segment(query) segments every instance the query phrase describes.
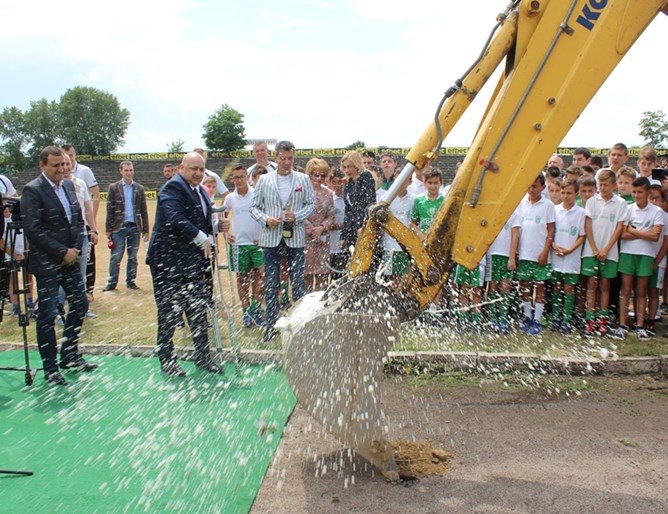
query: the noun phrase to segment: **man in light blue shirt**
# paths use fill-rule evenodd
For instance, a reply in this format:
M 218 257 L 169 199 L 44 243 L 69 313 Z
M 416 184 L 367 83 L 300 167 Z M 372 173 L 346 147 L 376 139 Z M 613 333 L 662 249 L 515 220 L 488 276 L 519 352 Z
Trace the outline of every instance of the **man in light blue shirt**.
M 106 233 L 111 251 L 109 267 L 109 279 L 103 291 L 111 291 L 116 289 L 119 278 L 120 266 L 126 247 L 128 256 L 126 274 L 126 285 L 128 289 L 139 289 L 135 282 L 137 271 L 137 256 L 141 234 L 147 243 L 149 227 L 145 192 L 144 188 L 133 180 L 134 172 L 133 164 L 129 161 L 122 161 L 119 166 L 122 179 L 110 185 L 107 200 Z

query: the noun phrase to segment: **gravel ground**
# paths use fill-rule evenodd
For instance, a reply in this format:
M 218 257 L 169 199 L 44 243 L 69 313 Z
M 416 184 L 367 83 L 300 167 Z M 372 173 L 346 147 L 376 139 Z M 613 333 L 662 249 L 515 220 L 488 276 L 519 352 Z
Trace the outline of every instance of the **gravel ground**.
M 251 513 L 337 513 L 560 512 L 618 512 L 667 513 L 668 505 L 668 381 L 650 376 L 631 377 L 587 377 L 585 389 L 577 391 L 565 384 L 536 388 L 510 386 L 487 380 L 478 385 L 463 382 L 448 385 L 433 378 L 418 386 L 409 379 L 386 378 L 381 387 L 384 408 L 389 420 L 389 440 L 426 440 L 452 454 L 453 460 L 446 474 L 391 485 L 342 446 L 300 408 L 295 409 Z

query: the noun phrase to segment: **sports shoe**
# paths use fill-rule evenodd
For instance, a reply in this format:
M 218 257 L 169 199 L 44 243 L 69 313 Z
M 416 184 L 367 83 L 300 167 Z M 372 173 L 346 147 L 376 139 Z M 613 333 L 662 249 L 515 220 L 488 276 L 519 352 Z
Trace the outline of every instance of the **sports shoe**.
M 247 311 L 243 313 L 243 325 L 245 328 L 249 328 L 253 326 L 253 322 L 250 315 L 248 311 Z
M 572 331 L 572 328 L 570 324 L 564 322 L 561 326 L 560 331 L 561 334 L 566 336 L 571 335 Z
M 505 321 L 498 321 L 496 325 L 498 333 L 501 334 L 507 334 L 509 331 L 509 324 Z
M 636 335 L 638 339 L 645 340 L 652 338 L 651 337 L 644 327 L 638 327 L 636 330 Z
M 541 333 L 542 329 L 542 325 L 540 321 L 536 320 L 532 320 L 530 325 L 526 333 L 529 335 L 537 335 Z
M 560 332 L 561 330 L 561 326 L 562 326 L 561 322 L 557 320 L 553 320 L 550 325 L 550 330 L 554 331 L 555 332 Z
M 588 319 L 590 320 L 586 320 L 585 326 L 584 333 L 585 336 L 590 337 L 594 336 L 596 332 L 596 328 L 595 321 L 594 319 Z
M 263 318 L 261 309 L 257 308 L 252 310 L 252 308 L 247 310 L 247 314 L 250 318 L 251 322 L 259 327 L 264 327 L 265 323 Z
M 525 333 L 529 332 L 528 331 L 531 327 L 533 323 L 533 322 L 530 318 L 526 317 L 525 317 L 523 322 L 520 327 L 520 331 Z
M 626 336 L 627 330 L 624 326 L 620 325 L 612 334 L 612 338 L 620 340 L 624 340 Z
M 96 319 L 98 316 L 94 313 L 91 311 L 87 311 L 85 315 L 85 318 L 90 319 Z
M 663 315 L 668 315 L 668 303 L 661 303 L 660 308 L 660 313 Z
M 608 335 L 609 331 L 606 318 L 600 318 L 597 320 L 596 327 L 596 331 L 599 335 L 604 337 Z

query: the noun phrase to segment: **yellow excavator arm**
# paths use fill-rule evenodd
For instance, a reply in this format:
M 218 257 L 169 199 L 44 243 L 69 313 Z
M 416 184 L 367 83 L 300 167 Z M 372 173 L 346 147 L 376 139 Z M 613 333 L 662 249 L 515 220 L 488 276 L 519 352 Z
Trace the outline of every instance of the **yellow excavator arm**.
M 497 19 L 497 24 L 479 58 L 446 94 L 432 122 L 406 157 L 408 163 L 386 195 L 385 200 L 373 207 L 355 248 L 347 281 L 334 284 L 321 299 L 306 299 L 312 304 L 299 306 L 284 334 L 285 368 L 299 402 L 330 431 L 372 463 L 390 480 L 398 477 L 391 449 L 386 439 L 377 384 L 382 367 L 377 362 L 390 348 L 399 322 L 414 319 L 438 294 L 456 263 L 471 269 L 477 265 L 548 159 L 582 111 L 638 37 L 660 12 L 668 13 L 667 0 L 520 0 L 511 2 Z M 403 183 L 409 180 L 414 170 L 437 158 L 442 142 L 491 75 L 505 59 L 505 66 L 469 150 L 423 243 L 409 230 L 403 230 L 388 208 Z M 394 286 L 379 285 L 371 275 L 374 246 L 381 230 L 392 234 L 411 257 L 413 264 L 400 283 Z M 306 362 L 319 364 L 305 369 Z

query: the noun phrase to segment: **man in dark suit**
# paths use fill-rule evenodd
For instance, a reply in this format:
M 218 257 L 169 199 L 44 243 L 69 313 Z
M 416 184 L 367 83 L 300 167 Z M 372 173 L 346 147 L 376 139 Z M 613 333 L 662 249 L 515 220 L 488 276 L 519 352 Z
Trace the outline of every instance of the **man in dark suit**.
M 110 291 L 116 289 L 119 276 L 121 260 L 127 246 L 126 288 L 136 290 L 140 288 L 135 283 L 137 271 L 137 255 L 139 247 L 140 235 L 148 242 L 149 222 L 144 188 L 133 180 L 134 172 L 133 164 L 129 161 L 121 161 L 119 169 L 122 179 L 110 185 L 108 190 L 106 219 L 105 230 L 108 240 L 112 242 L 108 282 L 102 291 Z
M 63 179 L 65 165 L 62 148 L 47 146 L 41 151 L 39 164 L 42 174 L 24 187 L 20 203 L 25 237 L 31 246 L 28 255 L 28 269 L 36 278 L 39 303 L 36 326 L 37 341 L 47 382 L 64 386 L 67 382 L 58 370 L 55 322 L 59 286 L 64 289 L 70 308 L 65 323 L 60 354 L 60 368 L 87 372 L 96 369 L 97 365 L 86 362 L 78 351 L 78 338 L 88 305 L 83 279 L 78 263 L 84 235 L 84 221 L 73 183 Z
M 162 370 L 170 376 L 186 376 L 184 371 L 178 364 L 173 353 L 173 333 L 178 319 L 184 311 L 190 327 L 194 344 L 196 365 L 207 372 L 222 373 L 222 369 L 216 365 L 211 357 L 208 336 L 207 305 L 210 300 L 210 288 L 208 284 L 210 277 L 211 242 L 208 236 L 212 233 L 211 204 L 200 184 L 204 176 L 205 159 L 194 151 L 184 157 L 176 175 L 163 186 L 158 195 L 155 223 L 146 259 L 151 271 L 158 316 L 157 350 Z

